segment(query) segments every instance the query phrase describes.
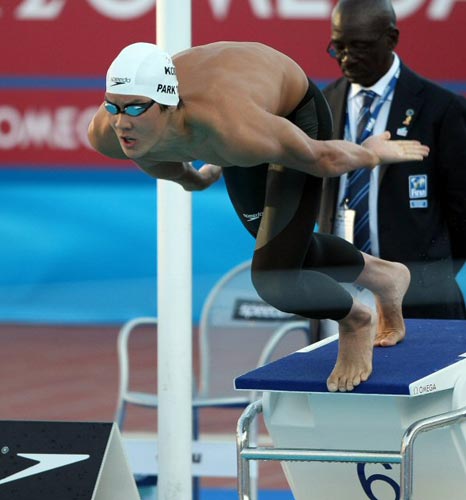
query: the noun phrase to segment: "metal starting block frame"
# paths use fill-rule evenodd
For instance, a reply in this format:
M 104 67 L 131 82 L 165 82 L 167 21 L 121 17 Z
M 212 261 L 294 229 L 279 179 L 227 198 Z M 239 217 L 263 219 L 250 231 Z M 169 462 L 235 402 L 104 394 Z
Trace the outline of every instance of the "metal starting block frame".
M 407 337 L 395 347 L 374 349 L 373 372 L 369 380 L 347 393 L 329 393 L 325 382 L 334 365 L 339 345 L 336 336 L 323 340 L 283 358 L 258 368 L 237 378 L 235 382 L 236 389 L 262 391 L 262 399 L 254 402 L 244 411 L 237 424 L 238 487 L 240 500 L 249 500 L 249 466 L 255 460 L 273 460 L 281 462 L 292 493 L 297 500 L 331 500 L 343 498 L 347 500 L 437 500 L 441 498 L 464 500 L 466 487 L 466 321 L 452 320 L 406 320 Z M 250 438 L 250 427 L 261 413 L 273 443 L 273 447 L 254 446 Z M 416 441 L 416 458 L 414 462 L 414 445 Z
M 466 407 L 461 409 L 426 418 L 418 421 L 409 426 L 402 438 L 399 451 L 364 452 L 352 450 L 293 449 L 289 448 L 259 447 L 250 445 L 250 429 L 254 421 L 263 411 L 261 399 L 250 404 L 243 412 L 238 422 L 237 429 L 238 490 L 240 500 L 247 500 L 251 499 L 250 486 L 250 462 L 259 460 L 270 461 L 301 462 L 338 462 L 400 464 L 400 500 L 412 500 L 413 484 L 413 467 L 414 455 L 413 451 L 414 443 L 420 433 L 425 432 L 459 423 L 466 419 Z

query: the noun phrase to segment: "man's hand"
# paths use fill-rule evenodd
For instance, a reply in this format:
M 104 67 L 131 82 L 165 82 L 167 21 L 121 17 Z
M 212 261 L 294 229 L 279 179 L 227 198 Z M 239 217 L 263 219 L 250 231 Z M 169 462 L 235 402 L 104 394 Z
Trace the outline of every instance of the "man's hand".
M 365 140 L 361 145 L 363 147 L 369 150 L 380 159 L 377 164 L 397 163 L 411 161 L 422 161 L 429 153 L 429 147 L 422 145 L 419 141 L 411 140 L 390 140 L 390 132 L 386 131 L 384 133 L 372 136 Z

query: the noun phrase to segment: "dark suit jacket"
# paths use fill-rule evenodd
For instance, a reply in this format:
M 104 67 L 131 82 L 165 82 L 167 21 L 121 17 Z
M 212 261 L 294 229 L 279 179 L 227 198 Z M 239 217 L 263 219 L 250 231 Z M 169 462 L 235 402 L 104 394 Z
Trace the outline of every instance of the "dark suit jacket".
M 405 299 L 404 310 L 405 317 L 434 318 L 466 318 L 463 296 L 454 278 L 466 259 L 466 100 L 422 78 L 402 64 L 399 78 L 392 103 L 387 125 L 393 139 L 417 139 L 430 147 L 429 157 L 423 161 L 381 166 L 378 202 L 378 228 L 381 258 L 388 260 L 403 262 L 411 269 L 412 282 Z M 324 90 L 334 118 L 334 138 L 343 138 L 345 121 L 346 99 L 350 83 L 342 77 Z M 338 179 L 325 179 L 319 223 L 321 232 L 332 232 L 338 189 Z M 410 199 L 410 182 L 427 180 L 427 208 L 410 208 L 410 202 L 417 202 L 412 193 Z M 407 113 L 413 113 L 410 123 L 406 124 Z M 425 186 L 421 186 L 420 194 L 424 200 Z M 400 129 L 405 129 L 406 135 L 399 135 Z

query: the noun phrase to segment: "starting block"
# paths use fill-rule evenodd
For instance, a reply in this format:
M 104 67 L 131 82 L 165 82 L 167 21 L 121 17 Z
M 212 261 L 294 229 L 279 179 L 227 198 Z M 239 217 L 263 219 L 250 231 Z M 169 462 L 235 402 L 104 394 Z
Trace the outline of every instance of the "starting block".
M 239 482 L 241 499 L 242 488 L 248 488 L 244 462 L 251 460 L 280 460 L 295 500 L 437 500 L 441 499 L 460 500 L 466 498 L 466 423 L 459 423 L 466 420 L 466 322 L 445 320 L 406 320 L 407 336 L 403 342 L 394 347 L 374 349 L 373 372 L 369 380 L 350 393 L 329 393 L 326 388 L 326 380 L 336 362 L 338 343 L 334 336 L 239 377 L 235 381 L 235 389 L 263 391 L 263 399 L 244 411 L 238 426 Z M 263 410 L 266 427 L 273 442 L 273 448 L 249 448 L 245 431 L 250 420 Z

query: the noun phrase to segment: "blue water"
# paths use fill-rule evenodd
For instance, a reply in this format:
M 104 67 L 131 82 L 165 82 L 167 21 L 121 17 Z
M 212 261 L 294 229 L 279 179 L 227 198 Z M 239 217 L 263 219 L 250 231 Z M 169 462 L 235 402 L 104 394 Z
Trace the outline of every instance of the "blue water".
M 200 496 L 199 500 L 238 500 L 238 494 L 237 490 L 227 489 L 212 489 L 202 489 L 200 492 Z M 294 500 L 292 493 L 288 491 L 278 490 L 261 490 L 259 493 L 259 500 Z M 157 496 L 156 487 L 152 486 L 139 487 L 139 491 L 141 495 L 141 500 L 157 500 Z

